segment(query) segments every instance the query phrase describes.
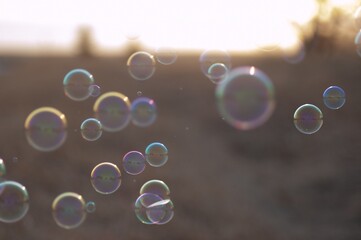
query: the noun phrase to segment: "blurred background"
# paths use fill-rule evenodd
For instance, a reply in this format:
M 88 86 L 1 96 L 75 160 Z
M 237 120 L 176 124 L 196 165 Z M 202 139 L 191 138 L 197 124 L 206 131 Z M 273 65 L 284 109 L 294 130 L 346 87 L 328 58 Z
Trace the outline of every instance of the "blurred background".
M 361 239 L 361 218 L 360 107 L 361 75 L 359 47 L 354 40 L 360 29 L 355 21 L 355 13 L 361 1 L 336 0 L 214 1 L 123 1 L 105 0 L 101 1 L 65 0 L 58 3 L 42 0 L 0 0 L 0 79 L 1 83 L 0 154 L 7 167 L 6 179 L 20 182 L 28 189 L 30 200 L 30 212 L 20 221 L 12 224 L 0 223 L 0 239 L 256 239 Z M 263 126 L 243 132 L 224 122 L 216 107 L 215 86 L 201 71 L 199 57 L 205 49 L 223 49 L 230 54 L 233 69 L 239 66 L 254 66 L 266 73 L 273 82 L 275 89 L 276 107 L 272 116 Z M 92 73 L 102 92 L 117 91 L 127 95 L 132 102 L 140 93 L 155 100 L 158 108 L 158 115 L 155 124 L 145 128 L 130 125 L 116 133 L 104 132 L 101 138 L 94 142 L 85 141 L 80 134 L 80 125 L 85 118 L 92 117 L 95 97 L 78 103 L 64 96 L 63 77 L 71 70 L 82 67 Z M 24 123 L 30 112 L 42 106 L 52 106 L 62 111 L 68 119 L 68 137 L 63 146 L 52 152 L 41 152 L 31 147 L 25 138 Z M 143 225 L 135 216 L 133 206 L 142 184 L 151 179 L 161 179 L 169 185 L 175 216 L 167 225 Z M 51 204 L 56 196 L 67 191 L 76 192 L 97 204 L 96 212 L 88 215 L 84 223 L 76 229 L 66 230 L 56 225 L 51 213 Z M 157 63 L 155 74 L 146 81 L 135 80 L 128 73 L 127 58 L 136 51 L 146 51 L 153 55 L 158 47 L 167 47 L 177 50 L 177 61 L 169 66 Z M 164 143 L 169 149 L 169 161 L 161 168 L 147 167 L 141 175 L 131 176 L 123 171 L 121 161 L 124 155 L 131 150 L 144 151 L 148 144 L 156 141 Z M 122 172 L 122 186 L 112 195 L 99 195 L 90 184 L 90 173 L 95 165 L 105 161 L 117 164 Z M 303 135 L 293 125 L 294 110 L 306 102 L 319 106 L 324 115 L 324 123 L 320 131 L 312 135 Z M 347 97 L 345 106 L 338 110 L 330 110 L 323 105 L 322 92 L 332 84 L 344 88 Z

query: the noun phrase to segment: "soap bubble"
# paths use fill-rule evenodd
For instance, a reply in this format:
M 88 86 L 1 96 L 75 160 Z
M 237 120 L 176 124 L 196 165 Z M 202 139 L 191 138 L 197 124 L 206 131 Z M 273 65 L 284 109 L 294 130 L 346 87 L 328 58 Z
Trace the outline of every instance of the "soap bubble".
M 64 114 L 58 110 L 54 108 L 50 107 L 42 107 L 37 109 L 30 113 L 26 119 L 25 123 L 26 137 L 30 145 L 34 148 L 40 151 L 52 151 L 58 149 L 65 142 L 67 134 L 66 129 L 67 125 L 67 121 Z
M 161 180 L 157 180 L 153 179 L 155 180 L 150 180 L 143 184 L 140 190 L 140 195 L 144 194 L 145 193 L 150 193 L 155 194 L 161 197 L 163 201 L 164 200 L 169 199 L 170 191 L 169 187 L 162 181 Z
M 84 139 L 90 141 L 95 141 L 101 137 L 102 133 L 102 126 L 99 120 L 98 120 L 94 118 L 88 118 L 82 122 L 80 129 L 81 129 L 81 134 Z
M 303 61 L 305 57 L 306 53 L 304 45 L 302 41 L 298 40 L 292 48 L 287 50 L 283 50 L 283 57 L 285 61 L 291 64 L 297 64 Z
M 4 181 L 0 183 L 0 221 L 7 223 L 13 223 L 18 221 L 22 219 L 27 213 L 29 209 L 29 196 L 27 191 L 25 187 L 19 183 L 14 181 Z
M 91 97 L 91 92 L 89 91 L 89 87 L 94 84 L 94 79 L 92 75 L 87 71 L 83 69 L 74 69 L 67 73 L 63 81 L 64 89 L 66 96 L 73 100 L 77 101 L 81 101 L 86 100 L 90 95 Z
M 169 65 L 175 63 L 175 62 L 177 59 L 177 53 L 175 49 L 171 48 L 163 47 L 159 47 L 161 48 L 156 49 L 156 53 L 155 55 L 158 62 L 164 65 Z
M 70 192 L 66 192 L 57 196 L 54 200 L 52 204 L 52 209 L 53 217 L 57 225 L 63 228 L 68 229 L 73 229 L 79 226 L 83 223 L 86 218 L 85 202 L 82 196 L 76 193 Z
M 95 84 L 91 85 L 90 84 L 89 89 L 90 95 L 93 97 L 98 97 L 100 95 L 101 91 L 100 86 L 99 86 Z
M 95 202 L 91 201 L 87 202 L 85 207 L 88 214 L 89 213 L 94 213 L 96 209 L 96 205 Z
M 213 83 L 218 84 L 227 76 L 229 70 L 225 64 L 221 63 L 214 63 L 209 67 L 208 72 L 209 78 Z
M 143 172 L 145 168 L 145 159 L 143 154 L 137 151 L 129 151 L 123 158 L 123 166 L 125 171 L 129 174 L 133 175 L 137 175 Z
M 109 194 L 113 193 L 120 187 L 121 183 L 121 173 L 117 166 L 114 164 L 107 162 L 103 162 L 94 167 L 94 168 L 91 173 L 91 182 L 94 189 L 98 192 L 102 194 Z
M 354 41 L 356 47 L 356 51 L 359 56 L 361 57 L 361 29 L 356 35 Z
M 312 134 L 318 131 L 321 127 L 323 123 L 323 115 L 321 111 L 317 106 L 310 104 L 304 104 L 297 109 L 294 114 L 294 124 L 297 129 L 302 133 L 307 134 Z
M 201 55 L 199 60 L 201 68 L 201 70 L 205 76 L 211 79 L 211 75 L 209 73 L 209 69 L 213 64 L 218 63 L 224 64 L 224 65 L 228 70 L 231 69 L 231 58 L 229 54 L 225 51 L 221 50 L 205 50 Z
M 137 95 L 140 96 L 142 96 L 142 92 L 141 91 L 137 91 Z
M 145 127 L 149 126 L 154 123 L 157 117 L 157 110 L 155 102 L 151 99 L 146 97 L 138 97 L 138 98 L 134 100 L 131 104 L 131 109 L 132 123 L 137 126 L 141 127 Z
M 96 117 L 101 123 L 104 130 L 110 132 L 114 132 L 119 131 L 125 128 L 131 120 L 130 109 L 131 104 L 127 96 L 117 92 L 109 92 L 103 94 L 98 98 L 94 104 L 93 109 Z
M 143 51 L 140 51 L 135 53 L 130 56 L 127 62 L 128 71 L 131 76 L 132 77 L 137 80 L 146 80 L 152 77 L 155 72 L 155 64 L 154 56 L 148 53 Z
M 135 202 L 134 207 L 135 214 L 139 221 L 145 224 L 153 224 L 153 222 L 148 218 L 147 211 L 147 207 L 155 203 L 163 200 L 161 197 L 155 194 L 151 193 L 144 193 L 139 196 Z
M 162 200 L 154 203 L 148 206 L 147 205 L 146 213 L 148 218 L 151 222 L 155 224 L 162 225 L 167 223 L 172 220 L 172 219 L 174 215 L 174 206 L 173 202 L 169 199 L 165 199 L 167 200 Z
M 248 130 L 256 128 L 262 125 L 269 119 L 273 112 L 275 107 L 274 92 L 273 84 L 266 74 L 254 67 L 240 67 L 233 70 L 228 74 L 227 78 L 217 85 L 216 94 L 218 109 L 224 119 L 232 126 L 240 130 Z
M 328 108 L 333 109 L 338 109 L 342 107 L 345 103 L 346 99 L 346 97 L 345 93 L 343 89 L 337 86 L 331 86 L 325 90 L 323 94 L 323 99 L 324 103 Z
M 160 167 L 164 165 L 168 160 L 168 150 L 164 144 L 157 142 L 155 142 L 148 145 L 145 151 L 146 160 L 151 166 L 156 167 Z
M 4 177 L 6 174 L 6 167 L 4 162 L 3 159 L 0 158 L 0 178 Z

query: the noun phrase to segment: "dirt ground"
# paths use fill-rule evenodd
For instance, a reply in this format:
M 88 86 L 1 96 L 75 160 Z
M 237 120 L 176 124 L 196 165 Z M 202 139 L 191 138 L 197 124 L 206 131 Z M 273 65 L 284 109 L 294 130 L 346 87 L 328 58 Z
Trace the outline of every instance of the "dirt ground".
M 361 143 L 360 139 L 361 109 L 361 59 L 353 51 L 338 51 L 331 54 L 308 54 L 303 62 L 293 65 L 276 56 L 232 56 L 233 67 L 248 65 L 254 65 L 266 73 L 275 84 L 276 109 L 269 121 L 255 130 L 241 131 L 233 128 L 223 121 L 216 108 L 215 87 L 200 71 L 197 55 L 180 55 L 176 63 L 168 66 L 158 64 L 155 75 L 147 81 L 139 82 L 129 76 L 126 66 L 126 58 L 0 57 L 0 154 L 7 166 L 7 179 L 18 181 L 27 187 L 30 197 L 30 210 L 23 220 L 13 224 L 0 223 L 0 239 L 48 240 L 97 239 L 111 240 L 120 239 L 203 239 L 332 240 L 361 239 Z M 158 118 L 151 127 L 142 128 L 131 125 L 117 133 L 104 132 L 98 141 L 88 142 L 81 138 L 79 127 L 84 118 L 93 116 L 92 108 L 95 98 L 76 103 L 64 96 L 62 81 L 66 73 L 75 68 L 84 68 L 93 73 L 97 84 L 101 86 L 102 92 L 119 91 L 134 100 L 138 91 L 155 100 L 158 108 Z M 121 160 L 124 154 L 131 150 L 144 151 L 147 145 L 154 141 L 162 142 L 169 148 L 169 161 L 165 166 L 158 168 L 147 167 L 143 173 L 137 176 L 127 175 L 122 169 L 122 185 L 118 191 L 108 196 L 97 194 L 90 184 L 90 173 L 93 167 L 103 161 L 113 162 L 121 168 Z M 50 153 L 40 152 L 32 148 L 26 141 L 23 122 L 31 111 L 41 106 L 51 106 L 59 109 L 66 115 L 68 122 L 68 137 L 62 148 Z M 143 183 L 151 179 L 160 179 L 168 184 L 175 207 L 175 218 L 165 226 L 144 225 L 136 219 L 132 206 Z M 57 226 L 51 215 L 51 203 L 59 193 L 71 191 L 81 194 L 87 201 L 92 200 L 98 205 L 96 212 L 88 215 L 84 223 L 76 229 L 66 230 Z M 293 114 L 296 108 L 305 103 L 312 103 L 320 107 L 324 115 L 324 124 L 318 133 L 311 135 L 304 135 L 298 132 L 293 124 Z M 322 103 L 322 93 L 329 85 L 340 85 L 348 95 L 345 106 L 338 110 L 329 110 Z

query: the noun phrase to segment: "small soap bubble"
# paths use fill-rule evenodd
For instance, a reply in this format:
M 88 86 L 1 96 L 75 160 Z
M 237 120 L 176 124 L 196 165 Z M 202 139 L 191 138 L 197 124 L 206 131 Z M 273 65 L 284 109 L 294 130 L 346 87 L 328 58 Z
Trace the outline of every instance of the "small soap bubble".
M 94 213 L 96 210 L 96 206 L 95 202 L 91 201 L 87 202 L 85 207 L 88 214 L 89 213 Z
M 93 109 L 95 116 L 101 123 L 104 130 L 110 132 L 114 132 L 119 131 L 125 128 L 129 123 L 131 119 L 130 108 L 131 104 L 128 97 L 120 93 L 116 92 L 108 92 L 103 94 L 98 98 L 94 104 Z
M 163 144 L 158 142 L 155 142 L 148 145 L 145 151 L 146 160 L 151 166 L 156 167 L 160 167 L 164 165 L 168 160 L 168 151 L 167 147 Z
M 6 167 L 4 162 L 3 159 L 0 158 L 0 178 L 4 177 L 6 174 Z
M 94 97 L 98 97 L 100 95 L 101 91 L 101 90 L 100 86 L 96 85 L 97 84 L 93 84 L 89 86 L 89 91 L 91 96 Z
M 65 115 L 58 110 L 54 108 L 50 107 L 42 107 L 37 109 L 30 113 L 26 119 L 25 124 L 26 137 L 30 145 L 37 150 L 46 152 L 55 150 L 62 146 L 66 139 L 67 133 L 66 129 L 67 127 L 67 121 Z
M 140 190 L 140 195 L 144 194 L 145 193 L 150 193 L 155 194 L 162 198 L 162 200 L 164 200 L 169 199 L 170 191 L 169 187 L 162 181 L 160 180 L 152 179 L 154 180 L 150 180 L 143 184 Z
M 57 225 L 65 229 L 73 229 L 79 227 L 83 223 L 86 218 L 85 202 L 82 196 L 76 193 L 70 192 L 66 192 L 57 196 L 54 200 L 52 204 L 52 211 L 53 217 Z
M 157 117 L 157 110 L 156 105 L 154 100 L 146 97 L 138 97 L 138 98 L 134 100 L 131 104 L 131 111 L 132 123 L 137 126 L 142 127 L 147 127 L 153 124 L 155 121 Z
M 134 209 L 137 219 L 144 224 L 155 224 L 148 218 L 147 211 L 147 207 L 152 205 L 153 204 L 163 200 L 161 197 L 155 194 L 151 193 L 144 193 L 139 196 L 135 202 L 134 207 Z
M 323 95 L 323 99 L 324 103 L 328 108 L 333 109 L 339 109 L 345 104 L 346 100 L 346 95 L 343 89 L 337 86 L 330 86 L 324 91 Z
M 137 94 L 137 96 L 142 96 L 142 92 L 140 91 L 138 91 Z
M 94 79 L 92 75 L 87 70 L 81 69 L 75 69 L 68 72 L 64 78 L 63 83 L 65 94 L 68 97 L 73 100 L 77 101 L 81 101 L 85 100 L 91 96 L 91 92 L 89 90 L 90 86 L 94 85 Z
M 133 175 L 137 175 L 143 172 L 145 168 L 145 158 L 143 154 L 137 151 L 131 151 L 124 155 L 123 160 L 123 166 L 125 171 L 129 174 Z
M 167 223 L 172 220 L 172 219 L 174 215 L 174 207 L 173 202 L 169 199 L 165 199 L 167 200 L 162 200 L 154 203 L 148 206 L 147 207 L 146 211 L 147 217 L 153 224 L 162 225 Z
M 137 80 L 146 80 L 152 77 L 155 72 L 155 65 L 156 63 L 153 55 L 143 51 L 140 51 L 135 53 L 130 56 L 127 62 L 128 71 L 132 78 L 136 79 Z
M 155 55 L 158 62 L 164 65 L 168 65 L 172 64 L 176 62 L 178 55 L 177 57 L 177 52 L 175 49 L 166 47 L 161 47 L 157 49 L 156 48 L 156 53 Z
M 227 76 L 229 70 L 225 64 L 221 63 L 214 63 L 209 67 L 208 72 L 209 78 L 213 83 L 218 84 Z
M 224 65 L 228 70 L 231 69 L 231 58 L 229 54 L 225 51 L 221 50 L 205 50 L 201 55 L 199 59 L 201 70 L 205 76 L 211 79 L 211 75 L 209 74 L 209 70 L 212 65 L 217 63 L 219 64 L 220 63 Z
M 103 162 L 94 167 L 94 168 L 91 173 L 91 182 L 93 187 L 98 193 L 105 194 L 109 194 L 113 193 L 120 187 L 121 183 L 121 173 L 117 166 L 114 164 L 107 162 Z
M 0 184 L 0 221 L 6 223 L 13 223 L 18 221 L 22 219 L 27 213 L 29 209 L 29 196 L 27 191 L 25 187 L 19 183 L 14 181 L 2 181 Z
M 102 133 L 102 126 L 99 120 L 98 120 L 94 118 L 89 118 L 85 120 L 82 123 L 80 127 L 81 131 L 81 134 L 84 139 L 90 141 L 95 141 L 99 139 L 101 137 Z
M 316 132 L 322 127 L 323 121 L 323 115 L 321 111 L 317 106 L 310 104 L 304 104 L 297 109 L 294 114 L 294 124 L 298 131 L 299 130 L 301 133 L 306 134 L 312 134 Z

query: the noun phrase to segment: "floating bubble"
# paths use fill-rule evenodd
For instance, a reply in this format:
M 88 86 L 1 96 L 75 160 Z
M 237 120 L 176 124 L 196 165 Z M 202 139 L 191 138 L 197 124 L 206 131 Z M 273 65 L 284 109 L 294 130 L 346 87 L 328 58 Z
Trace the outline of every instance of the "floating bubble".
M 323 123 L 323 115 L 320 109 L 314 105 L 310 104 L 304 104 L 297 109 L 294 114 L 294 124 L 297 129 L 302 133 L 307 134 L 312 134 L 318 131 L 321 127 Z
M 218 109 L 221 114 L 228 123 L 239 130 L 248 130 L 256 128 L 263 124 L 269 119 L 273 112 L 275 107 L 274 92 L 274 88 L 270 78 L 261 71 L 253 67 L 241 67 L 233 70 L 228 74 L 227 78 L 218 85 L 216 89 L 216 94 Z
M 80 129 L 81 129 L 81 134 L 84 139 L 90 141 L 95 141 L 101 137 L 102 133 L 102 126 L 99 120 L 98 120 L 94 118 L 88 118 L 82 122 Z
M 98 192 L 102 194 L 109 194 L 113 193 L 120 187 L 121 183 L 121 173 L 117 166 L 114 164 L 108 162 L 104 162 L 99 164 L 95 167 L 94 168 L 91 173 L 91 182 L 94 189 Z
M 100 86 L 96 85 L 97 84 L 93 84 L 89 86 L 89 91 L 91 96 L 94 97 L 98 97 L 100 95 L 101 91 Z
M 132 77 L 137 80 L 146 80 L 153 76 L 155 72 L 155 65 L 156 63 L 153 55 L 143 51 L 140 51 L 135 53 L 130 56 L 127 62 L 128 71 L 131 76 Z
M 85 207 L 88 214 L 89 213 L 94 213 L 96 209 L 96 205 L 95 202 L 91 201 L 87 202 Z
M 355 24 L 357 29 L 361 29 L 361 6 L 357 8 L 354 14 Z
M 172 219 L 174 215 L 174 205 L 172 201 L 169 199 L 165 199 L 167 200 L 162 200 L 154 203 L 148 206 L 147 207 L 146 211 L 147 217 L 151 222 L 155 224 L 162 225 L 167 223 L 172 220 Z
M 67 121 L 65 115 L 58 110 L 54 108 L 50 107 L 42 107 L 37 109 L 30 113 L 26 119 L 25 123 L 26 137 L 30 145 L 34 148 L 40 151 L 52 151 L 58 149 L 65 142 L 67 134 L 66 128 L 67 126 Z
M 108 92 L 101 95 L 96 101 L 93 107 L 93 109 L 95 116 L 101 123 L 104 130 L 110 132 L 114 132 L 119 131 L 125 128 L 129 123 L 131 119 L 130 110 L 131 105 L 128 97 L 120 93 L 116 92 Z
M 82 196 L 76 193 L 70 192 L 66 192 L 57 196 L 54 200 L 52 204 L 52 211 L 53 217 L 57 225 L 63 228 L 68 229 L 73 229 L 79 226 L 83 223 L 86 218 L 85 202 Z
M 162 47 L 157 49 L 156 48 L 156 53 L 155 55 L 158 62 L 164 65 L 169 65 L 175 63 L 175 60 L 176 62 L 178 56 L 177 55 L 177 51 L 174 49 L 172 48 Z
M 285 61 L 291 64 L 297 64 L 303 61 L 305 57 L 306 53 L 304 45 L 302 41 L 298 40 L 292 48 L 287 50 L 283 50 L 283 57 Z
M 231 69 L 231 58 L 229 54 L 225 51 L 221 50 L 205 50 L 201 55 L 199 60 L 201 68 L 201 70 L 206 77 L 211 78 L 211 76 L 209 73 L 209 69 L 213 64 L 218 63 L 222 63 L 228 70 Z
M 325 90 L 323 94 L 323 99 L 324 103 L 328 108 L 333 109 L 338 109 L 342 107 L 345 103 L 346 99 L 346 95 L 343 89 L 337 86 L 331 86 Z
M 138 96 L 142 96 L 142 92 L 140 91 L 138 91 L 137 94 Z
M 145 168 L 145 158 L 143 154 L 137 151 L 129 151 L 123 158 L 123 166 L 125 171 L 129 174 L 133 175 L 137 175 L 143 172 Z
M 155 121 L 157 117 L 157 110 L 155 102 L 151 99 L 146 97 L 140 97 L 136 99 L 131 103 L 131 109 L 132 123 L 137 126 L 142 127 L 147 127 L 153 124 Z
M 94 84 L 94 79 L 92 75 L 87 71 L 83 69 L 75 69 L 68 72 L 64 78 L 63 83 L 64 89 L 66 96 L 73 100 L 77 101 L 81 101 L 86 100 L 90 95 L 91 97 L 91 93 L 89 90 L 90 86 Z
M 356 52 L 361 58 L 361 29 L 356 35 L 354 41 L 356 48 Z
M 140 195 L 144 194 L 145 193 L 151 193 L 157 195 L 163 199 L 161 200 L 164 200 L 169 199 L 170 191 L 169 187 L 162 181 L 160 180 L 150 180 L 143 184 L 143 185 L 140 190 Z
M 214 63 L 209 67 L 208 72 L 209 78 L 213 83 L 218 84 L 227 76 L 229 70 L 225 64 L 221 63 Z
M 164 165 L 168 160 L 168 150 L 164 144 L 157 142 L 155 142 L 148 145 L 145 151 L 146 160 L 151 166 L 156 167 L 160 167 Z
M 0 158 L 0 178 L 4 177 L 6 174 L 6 167 L 4 162 L 3 159 Z
M 144 193 L 139 196 L 135 202 L 134 207 L 135 214 L 139 221 L 145 224 L 153 224 L 153 222 L 148 218 L 147 211 L 147 207 L 155 203 L 163 200 L 161 197 L 155 194 L 151 193 Z
M 7 223 L 13 223 L 18 221 L 22 219 L 27 213 L 29 209 L 29 196 L 27 191 L 25 187 L 19 183 L 14 181 L 2 181 L 0 184 L 0 221 Z

